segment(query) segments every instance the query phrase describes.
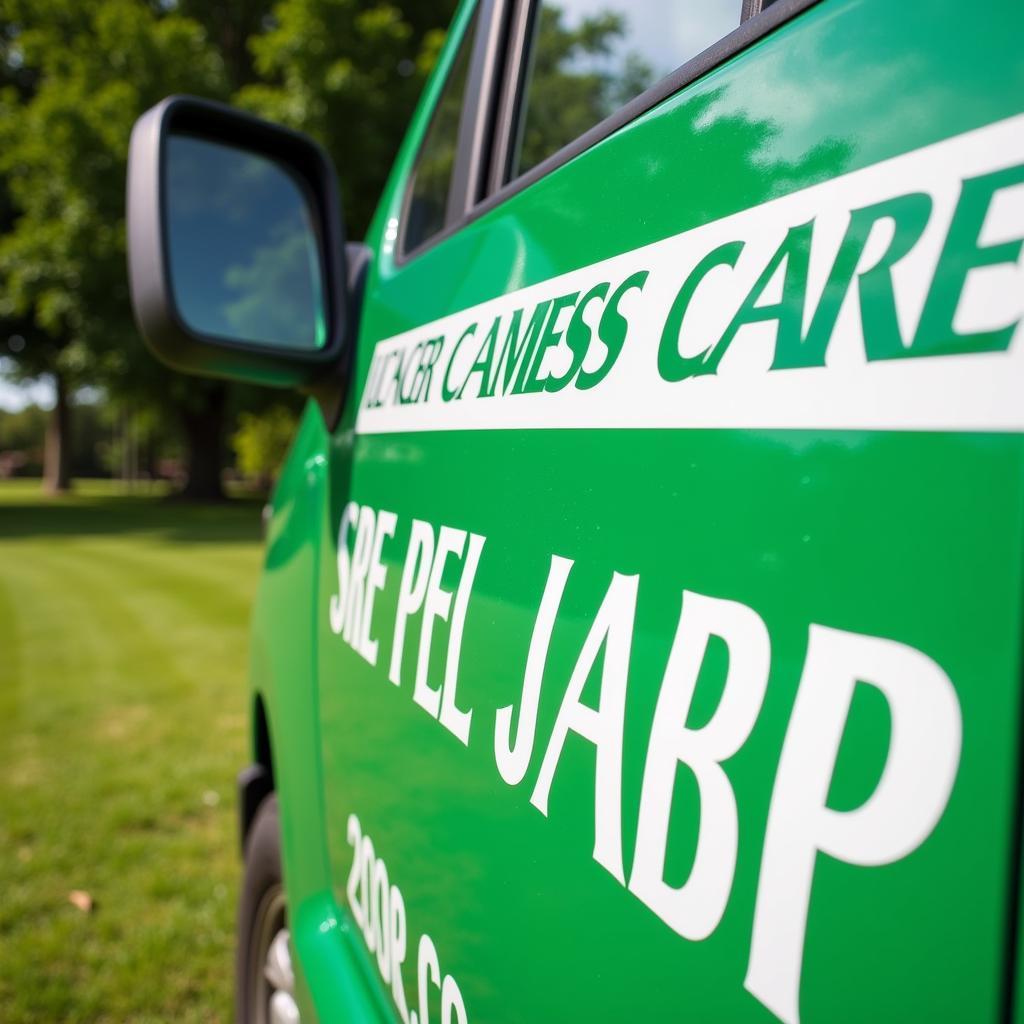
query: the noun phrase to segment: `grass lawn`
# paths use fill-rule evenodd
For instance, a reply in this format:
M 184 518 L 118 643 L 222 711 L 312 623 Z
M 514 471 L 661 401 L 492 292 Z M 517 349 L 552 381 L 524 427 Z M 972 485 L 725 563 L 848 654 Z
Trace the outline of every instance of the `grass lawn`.
M 218 506 L 191 506 L 162 498 L 120 495 L 109 485 L 80 485 L 71 499 L 46 499 L 35 482 L 0 482 L 0 1019 L 7 1024 L 27 1022 L 137 1022 L 228 1021 L 231 1016 L 233 921 L 239 874 L 233 775 L 246 761 L 247 620 L 260 565 L 259 503 L 238 501 Z M 86 891 L 95 903 L 88 913 L 69 902 L 71 890 Z

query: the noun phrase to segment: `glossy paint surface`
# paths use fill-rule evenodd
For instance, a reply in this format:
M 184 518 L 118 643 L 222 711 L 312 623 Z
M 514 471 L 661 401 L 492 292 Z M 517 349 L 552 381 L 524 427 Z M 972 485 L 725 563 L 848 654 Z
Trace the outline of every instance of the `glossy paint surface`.
M 813 624 L 901 642 L 931 658 L 954 683 L 964 737 L 953 790 L 935 829 L 908 856 L 871 868 L 817 856 L 798 994 L 802 1022 L 997 1020 L 1008 1010 L 1007 965 L 1017 909 L 1009 904 L 1016 864 L 1024 444 L 1019 434 L 860 430 L 488 430 L 359 435 L 354 425 L 376 342 L 490 299 L 1007 117 L 1024 109 L 1023 13 L 1018 5 L 823 0 L 725 64 L 402 267 L 389 250 L 409 168 L 453 50 L 449 45 L 404 146 L 369 241 L 377 253 L 367 286 L 352 395 L 333 436 L 311 408 L 279 491 L 256 627 L 256 687 L 268 704 L 285 829 L 285 862 L 305 1014 L 323 1019 L 400 1019 L 393 992 L 354 919 L 348 889 L 352 814 L 403 895 L 407 930 L 402 982 L 406 1007 L 420 1010 L 416 944 L 429 932 L 439 964 L 437 987 L 427 978 L 430 1021 L 442 1017 L 440 976 L 455 978 L 470 1022 L 660 1019 L 759 1023 L 778 1019 L 744 987 L 769 805 Z M 721 923 L 701 942 L 681 938 L 595 860 L 595 756 L 593 744 L 570 734 L 556 769 L 546 815 L 529 802 L 567 683 L 614 573 L 639 577 L 628 676 L 621 772 L 621 844 L 628 880 L 651 724 L 685 590 L 743 603 L 763 619 L 772 645 L 767 693 L 749 738 L 724 765 L 736 799 L 739 854 Z M 474 712 L 467 746 L 411 699 L 420 618 L 410 625 L 399 687 L 387 679 L 401 578 L 413 518 L 485 537 L 463 631 L 458 704 Z M 330 628 L 340 520 L 347 502 L 395 513 L 395 534 L 381 550 L 387 575 L 372 612 L 380 652 L 373 666 Z M 534 752 L 522 783 L 507 785 L 494 765 L 496 710 L 520 703 L 529 645 L 553 554 L 574 561 L 547 652 Z M 878 786 L 893 737 L 888 704 L 873 687 L 857 687 L 829 791 L 829 808 L 858 808 Z M 667 877 L 681 886 L 692 862 L 703 810 L 696 785 L 683 767 L 676 780 Z M 697 682 L 690 725 L 713 719 L 729 667 L 725 648 L 710 644 Z M 428 669 L 443 676 L 446 631 L 442 623 Z M 581 697 L 594 707 L 601 694 L 600 659 Z M 453 37 L 472 11 L 462 7 Z

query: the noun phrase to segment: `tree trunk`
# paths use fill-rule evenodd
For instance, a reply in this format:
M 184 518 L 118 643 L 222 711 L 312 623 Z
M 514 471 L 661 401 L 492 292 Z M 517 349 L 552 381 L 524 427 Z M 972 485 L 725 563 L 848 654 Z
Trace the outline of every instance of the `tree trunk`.
M 159 467 L 160 459 L 160 454 L 157 444 L 155 434 L 151 433 L 147 436 L 144 449 L 144 463 L 146 478 L 151 483 L 160 479 Z
M 205 392 L 206 401 L 201 408 L 181 410 L 181 419 L 186 445 L 187 471 L 187 481 L 181 496 L 193 500 L 218 501 L 225 499 L 221 478 L 223 462 L 223 440 L 226 406 L 226 388 L 221 385 L 212 388 Z
M 57 371 L 54 375 L 55 391 L 55 403 L 47 423 L 44 451 L 44 490 L 51 494 L 67 493 L 71 488 L 70 460 L 71 432 L 71 407 L 66 378 Z

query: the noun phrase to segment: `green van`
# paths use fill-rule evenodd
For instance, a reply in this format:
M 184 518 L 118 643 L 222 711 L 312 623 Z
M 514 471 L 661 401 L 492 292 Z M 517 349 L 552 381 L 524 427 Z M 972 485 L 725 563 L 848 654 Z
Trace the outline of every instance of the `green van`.
M 707 1024 L 1024 1021 L 1020 955 L 1024 461 L 1024 7 L 1015 0 L 629 0 L 468 0 L 460 7 L 363 244 L 347 243 L 331 163 L 308 138 L 210 102 L 175 96 L 147 113 L 133 131 L 128 193 L 131 287 L 139 325 L 158 356 L 184 371 L 301 389 L 311 397 L 268 513 L 266 561 L 252 628 L 252 764 L 240 777 L 245 876 L 238 918 L 238 1020 L 484 1024 L 583 1021 L 690 1021 Z

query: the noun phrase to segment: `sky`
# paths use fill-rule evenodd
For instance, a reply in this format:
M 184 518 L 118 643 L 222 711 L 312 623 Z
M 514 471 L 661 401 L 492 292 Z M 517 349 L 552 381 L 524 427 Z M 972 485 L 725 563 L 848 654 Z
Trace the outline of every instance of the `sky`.
M 637 52 L 645 58 L 659 77 L 669 73 L 739 26 L 740 6 L 738 0 L 684 0 L 678 3 L 667 3 L 663 0 L 551 0 L 567 14 L 566 22 L 574 27 L 581 18 L 611 11 L 622 13 L 626 19 L 626 33 L 619 52 Z
M 31 402 L 47 407 L 53 406 L 53 387 L 47 382 L 40 382 L 27 385 L 16 384 L 8 379 L 4 373 L 4 360 L 0 358 L 0 411 L 14 412 L 19 411 Z

